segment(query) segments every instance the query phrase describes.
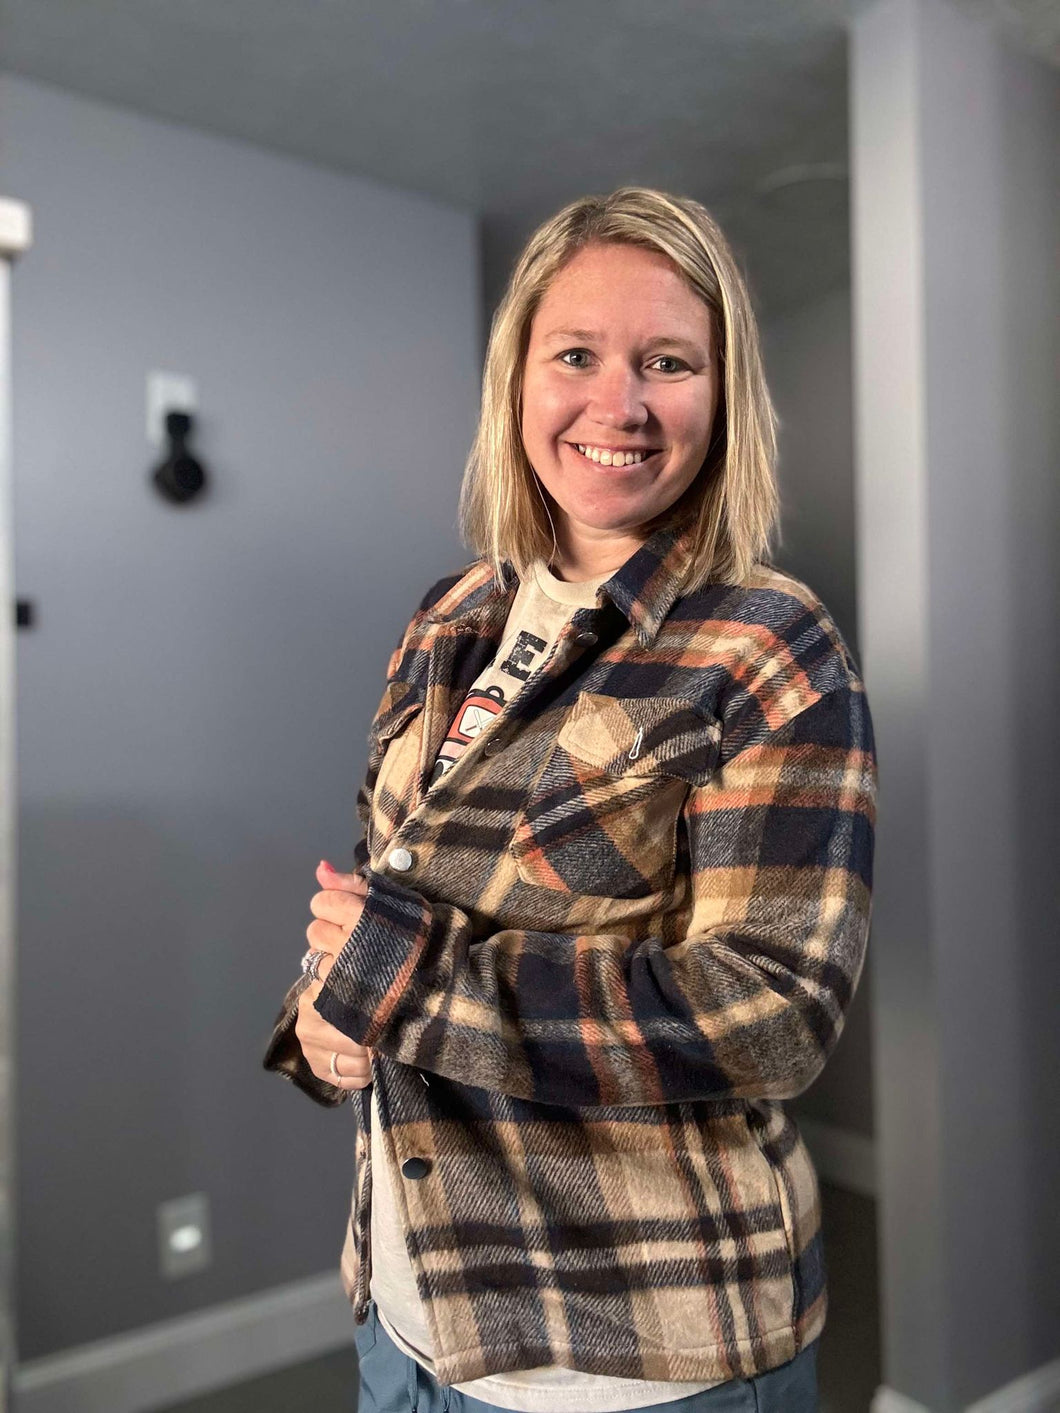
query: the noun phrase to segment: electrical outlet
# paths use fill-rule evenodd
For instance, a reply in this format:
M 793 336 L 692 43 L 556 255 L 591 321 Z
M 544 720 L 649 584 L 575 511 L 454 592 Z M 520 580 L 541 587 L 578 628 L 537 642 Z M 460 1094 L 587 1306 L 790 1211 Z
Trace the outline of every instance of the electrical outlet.
M 161 1203 L 158 1208 L 158 1228 L 161 1272 L 164 1278 L 173 1279 L 206 1269 L 212 1261 L 209 1204 L 206 1194 L 198 1193 Z

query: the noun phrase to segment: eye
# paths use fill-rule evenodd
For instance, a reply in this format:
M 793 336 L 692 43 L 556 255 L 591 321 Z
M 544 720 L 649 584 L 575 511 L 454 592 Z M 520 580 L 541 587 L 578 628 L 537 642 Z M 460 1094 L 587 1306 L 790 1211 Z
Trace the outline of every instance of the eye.
M 653 362 L 653 366 L 665 364 L 672 366 L 660 367 L 659 371 L 666 373 L 680 372 L 687 370 L 689 365 L 675 355 L 659 355 Z
M 587 368 L 591 355 L 587 349 L 576 349 L 565 350 L 558 358 L 569 367 L 577 369 Z M 576 362 L 567 360 L 573 360 L 574 359 L 585 360 Z

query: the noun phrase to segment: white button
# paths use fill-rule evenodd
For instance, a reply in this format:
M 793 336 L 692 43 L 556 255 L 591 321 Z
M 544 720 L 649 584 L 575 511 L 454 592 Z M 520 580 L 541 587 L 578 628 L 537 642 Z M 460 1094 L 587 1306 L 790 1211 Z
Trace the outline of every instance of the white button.
M 403 872 L 408 870 L 412 867 L 413 861 L 412 855 L 407 849 L 400 847 L 393 850 L 388 857 L 388 862 L 391 867 L 397 871 Z

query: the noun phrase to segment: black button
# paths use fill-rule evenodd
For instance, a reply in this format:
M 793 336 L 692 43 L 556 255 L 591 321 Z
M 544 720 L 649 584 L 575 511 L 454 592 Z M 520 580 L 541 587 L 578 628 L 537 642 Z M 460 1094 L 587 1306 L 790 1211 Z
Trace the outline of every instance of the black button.
M 430 1162 L 422 1157 L 411 1157 L 403 1162 L 401 1172 L 408 1179 L 419 1179 L 427 1175 L 430 1170 Z
M 584 646 L 591 646 L 597 643 L 598 639 L 598 635 L 594 632 L 590 631 L 584 631 L 577 634 L 574 641 L 579 645 Z
M 496 739 L 489 739 L 484 746 L 484 754 L 488 757 L 492 757 L 498 754 L 504 749 L 504 745 L 503 741 Z

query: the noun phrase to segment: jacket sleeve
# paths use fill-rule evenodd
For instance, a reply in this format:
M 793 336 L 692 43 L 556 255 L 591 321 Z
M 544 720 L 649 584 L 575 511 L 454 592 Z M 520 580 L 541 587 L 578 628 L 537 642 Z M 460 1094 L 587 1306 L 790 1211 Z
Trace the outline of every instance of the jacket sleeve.
M 310 983 L 304 976 L 299 976 L 287 991 L 275 1021 L 263 1060 L 263 1068 L 278 1073 L 322 1105 L 332 1107 L 347 1101 L 348 1092 L 319 1079 L 307 1065 L 294 1030 L 299 997 Z M 384 705 L 390 697 L 386 688 L 369 730 L 370 745 L 368 770 L 357 794 L 356 807 L 361 832 L 354 850 L 354 869 L 365 872 L 368 861 L 367 833 L 379 760 L 370 746 Z M 388 688 L 401 660 L 409 635 L 423 613 L 433 606 L 444 590 L 454 582 L 454 576 L 450 576 L 437 582 L 425 596 L 389 658 L 386 677 Z
M 868 935 L 877 779 L 871 718 L 862 685 L 856 678 L 829 690 L 769 734 L 733 754 L 704 785 L 693 787 L 685 804 L 692 892 L 692 919 L 685 937 L 650 936 L 634 944 L 621 936 L 506 929 L 476 940 L 468 913 L 431 901 L 389 876 L 369 870 L 366 907 L 314 1003 L 320 1014 L 347 1035 L 400 1061 L 469 1084 L 533 1101 L 570 1106 L 647 1105 L 696 1099 L 794 1097 L 812 1084 L 838 1040 L 864 961 Z

